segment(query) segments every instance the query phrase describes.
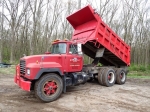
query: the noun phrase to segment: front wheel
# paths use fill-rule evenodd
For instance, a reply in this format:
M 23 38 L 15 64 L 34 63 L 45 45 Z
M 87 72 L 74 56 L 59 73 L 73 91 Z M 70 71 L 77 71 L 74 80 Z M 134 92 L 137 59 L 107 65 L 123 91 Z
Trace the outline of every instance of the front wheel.
M 39 99 L 44 102 L 50 102 L 55 100 L 61 95 L 63 88 L 63 83 L 61 78 L 57 74 L 51 73 L 46 75 L 45 75 L 38 80 L 35 84 L 35 96 Z

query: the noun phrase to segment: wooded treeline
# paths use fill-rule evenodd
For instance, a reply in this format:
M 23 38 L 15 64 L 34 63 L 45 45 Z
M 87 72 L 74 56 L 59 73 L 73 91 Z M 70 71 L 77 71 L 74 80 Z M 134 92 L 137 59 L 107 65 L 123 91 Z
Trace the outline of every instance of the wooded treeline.
M 66 1 L 60 0 L 1 0 L 0 3 L 0 62 L 8 62 L 12 63 L 18 61 L 20 57 L 24 54 L 28 55 L 39 54 L 49 51 L 50 47 L 52 41 L 56 39 L 63 39 L 67 38 L 70 39 L 73 31 L 73 29 L 67 21 L 66 18 L 67 16 L 81 8 L 89 4 L 94 8 L 95 8 L 97 13 L 99 13 L 103 20 L 105 22 L 127 43 L 131 46 L 131 62 L 134 64 L 150 65 L 150 7 L 150 3 L 148 3 L 148 0 L 112 0 L 114 1 L 108 0 L 85 0 L 84 2 L 80 0 L 64 0 Z

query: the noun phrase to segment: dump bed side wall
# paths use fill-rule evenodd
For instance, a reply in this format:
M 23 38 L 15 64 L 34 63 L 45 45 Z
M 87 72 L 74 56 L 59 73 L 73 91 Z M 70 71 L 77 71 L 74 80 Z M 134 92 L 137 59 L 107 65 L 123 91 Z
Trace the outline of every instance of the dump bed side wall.
M 67 19 L 74 28 L 75 29 L 72 37 L 72 41 L 74 41 L 79 42 L 83 44 L 83 47 L 86 52 L 87 55 L 93 58 L 94 57 L 95 57 L 96 50 L 102 47 L 106 48 L 105 53 L 105 57 L 102 58 L 108 61 L 104 63 L 107 63 L 104 65 L 110 65 L 111 62 L 113 64 L 111 65 L 120 64 L 120 66 L 125 65 L 130 65 L 130 47 L 115 33 L 102 21 L 100 17 L 90 6 L 87 6 L 73 14 L 68 17 L 67 18 Z M 103 60 L 102 61 L 103 63 Z
M 122 40 L 121 39 L 121 38 L 114 33 L 103 21 L 100 21 L 100 23 L 98 27 L 98 31 L 96 35 L 96 37 L 97 41 L 111 52 L 116 55 L 116 56 L 122 60 L 128 65 L 130 65 L 130 47 Z

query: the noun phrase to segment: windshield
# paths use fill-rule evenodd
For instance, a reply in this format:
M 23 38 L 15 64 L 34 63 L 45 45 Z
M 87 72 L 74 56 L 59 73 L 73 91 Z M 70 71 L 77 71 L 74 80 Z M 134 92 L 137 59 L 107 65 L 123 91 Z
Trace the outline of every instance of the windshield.
M 66 52 L 66 43 L 56 43 L 58 44 L 53 44 L 51 50 L 51 54 L 65 54 Z

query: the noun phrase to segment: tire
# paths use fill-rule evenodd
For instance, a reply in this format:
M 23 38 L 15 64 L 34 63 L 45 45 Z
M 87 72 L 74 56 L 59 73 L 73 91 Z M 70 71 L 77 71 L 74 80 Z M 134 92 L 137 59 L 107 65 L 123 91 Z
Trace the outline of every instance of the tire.
M 118 68 L 116 72 L 116 83 L 120 85 L 124 84 L 126 81 L 126 76 L 127 78 L 126 71 L 122 68 Z
M 115 72 L 119 69 L 117 68 L 113 68 L 114 72 L 117 73 Z
M 56 74 L 52 73 L 45 75 L 38 80 L 35 84 L 35 96 L 39 99 L 44 102 L 50 102 L 55 100 L 62 94 L 63 88 L 63 82 L 61 78 Z
M 106 68 L 102 68 L 102 70 L 101 68 L 98 74 L 98 81 L 100 85 L 103 85 L 103 75 Z
M 113 69 L 111 68 L 106 68 L 104 71 L 103 78 L 102 76 L 103 84 L 103 85 L 109 87 L 114 85 L 116 79 L 116 75 Z

